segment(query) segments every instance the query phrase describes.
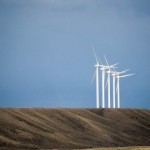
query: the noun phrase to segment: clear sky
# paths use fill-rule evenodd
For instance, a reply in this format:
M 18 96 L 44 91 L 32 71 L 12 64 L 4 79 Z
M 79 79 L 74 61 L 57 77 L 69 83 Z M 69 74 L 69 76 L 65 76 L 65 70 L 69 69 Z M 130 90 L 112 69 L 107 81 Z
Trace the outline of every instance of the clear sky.
M 97 54 L 104 63 L 104 53 L 111 64 L 118 62 L 118 71 L 130 68 L 129 73 L 135 73 L 135 76 L 120 79 L 121 93 L 121 107 L 146 108 L 150 108 L 150 20 L 150 0 L 64 0 L 0 0 L 0 106 L 3 107 L 86 107 L 95 107 L 95 82 L 91 85 L 92 76 L 95 70 L 94 66 L 96 62 L 90 45 L 94 46 Z

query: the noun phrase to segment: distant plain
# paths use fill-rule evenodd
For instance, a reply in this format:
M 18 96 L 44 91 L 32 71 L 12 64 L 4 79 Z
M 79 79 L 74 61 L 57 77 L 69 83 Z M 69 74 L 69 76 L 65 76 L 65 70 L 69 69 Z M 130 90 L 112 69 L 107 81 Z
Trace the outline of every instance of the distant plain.
M 103 148 L 98 148 L 84 149 L 80 149 L 83 150 L 150 150 L 150 146 L 138 146 L 136 147 L 117 147 Z

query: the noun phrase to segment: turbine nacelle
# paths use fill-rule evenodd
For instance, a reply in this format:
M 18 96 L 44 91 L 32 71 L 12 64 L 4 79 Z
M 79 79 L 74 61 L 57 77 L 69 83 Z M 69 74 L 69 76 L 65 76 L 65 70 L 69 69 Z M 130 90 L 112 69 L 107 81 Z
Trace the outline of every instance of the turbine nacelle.
M 109 74 L 112 72 L 109 70 L 106 72 Z
M 99 68 L 101 66 L 99 64 L 95 64 L 94 66 Z
M 111 72 L 112 74 L 110 75 L 115 76 L 116 76 L 116 74 Z
M 121 74 L 125 73 L 125 72 L 129 71 L 129 69 L 122 71 L 118 72 L 117 70 L 116 72 L 114 68 L 113 69 L 114 71 L 111 71 L 111 75 L 114 77 L 119 78 L 118 76 Z

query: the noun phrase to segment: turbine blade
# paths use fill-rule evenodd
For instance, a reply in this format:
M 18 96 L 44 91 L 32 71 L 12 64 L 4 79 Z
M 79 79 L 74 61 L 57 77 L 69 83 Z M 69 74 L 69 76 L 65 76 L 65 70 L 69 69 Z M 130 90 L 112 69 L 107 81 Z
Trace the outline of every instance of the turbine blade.
M 107 78 L 105 86 L 105 90 L 108 84 L 108 76 Z
M 114 68 L 115 66 L 119 64 L 120 63 L 116 63 L 112 65 L 111 64 L 110 68 Z
M 117 75 L 122 74 L 130 70 L 131 69 L 129 69 L 125 70 L 117 73 L 119 74 Z
M 115 96 L 117 94 L 118 90 L 118 79 L 117 81 L 116 89 Z
M 130 74 L 126 75 L 120 76 L 120 78 L 126 77 L 134 75 L 135 74 Z
M 96 71 L 95 71 L 92 78 L 91 82 L 91 86 L 92 84 L 96 74 Z
M 114 66 L 113 68 L 111 68 L 116 75 L 116 71 Z
M 104 57 L 107 65 L 109 66 L 109 64 L 107 60 L 105 54 Z
M 103 66 L 103 64 L 99 57 L 97 57 L 101 65 Z
M 116 95 L 118 91 L 118 87 L 116 87 L 116 90 L 115 95 Z
M 97 56 L 95 52 L 94 47 L 92 47 L 93 51 L 97 64 L 99 64 L 98 61 Z

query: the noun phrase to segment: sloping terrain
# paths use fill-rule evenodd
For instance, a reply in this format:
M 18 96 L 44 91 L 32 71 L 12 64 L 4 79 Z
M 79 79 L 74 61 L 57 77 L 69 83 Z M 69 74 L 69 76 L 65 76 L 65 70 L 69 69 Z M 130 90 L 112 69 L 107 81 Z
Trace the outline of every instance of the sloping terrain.
M 109 147 L 136 146 L 150 146 L 150 110 L 142 109 L 66 109 L 34 108 L 0 108 L 0 148 L 23 149 L 32 149 L 36 148 L 41 149 L 60 149 L 68 149 L 75 148 L 73 149 L 84 148 Z

